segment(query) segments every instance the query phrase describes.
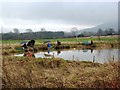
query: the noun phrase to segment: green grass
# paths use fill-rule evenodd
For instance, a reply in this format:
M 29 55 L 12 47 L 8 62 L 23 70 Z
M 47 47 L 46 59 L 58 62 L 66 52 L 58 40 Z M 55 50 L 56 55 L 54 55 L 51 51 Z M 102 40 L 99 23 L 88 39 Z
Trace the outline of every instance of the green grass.
M 94 41 L 99 41 L 98 38 L 96 38 L 92 37 L 94 38 L 88 37 L 87 38 L 85 37 L 81 38 L 65 38 L 51 39 L 42 39 L 36 40 L 36 44 L 42 43 L 46 40 L 51 40 L 52 42 L 56 42 L 58 40 L 62 42 L 80 42 L 93 40 Z M 30 41 L 28 40 L 3 40 L 1 41 L 0 39 L 0 43 L 7 44 L 12 44 L 19 43 L 23 41 Z M 118 40 L 118 37 L 101 37 L 100 41 L 101 39 L 101 41 L 105 41 L 108 42 L 106 41 L 110 42 L 114 42 Z

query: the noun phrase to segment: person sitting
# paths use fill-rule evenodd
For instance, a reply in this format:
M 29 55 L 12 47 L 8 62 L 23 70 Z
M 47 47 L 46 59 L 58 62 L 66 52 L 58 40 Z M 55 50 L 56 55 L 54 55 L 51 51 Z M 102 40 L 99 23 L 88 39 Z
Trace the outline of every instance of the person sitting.
M 93 41 L 91 39 L 91 45 L 93 45 Z
M 50 42 L 49 44 L 48 42 L 47 47 L 50 48 L 51 46 Z
M 35 52 L 31 51 L 26 50 L 23 56 L 30 57 L 35 57 L 34 53 Z
M 58 39 L 57 41 L 57 44 L 58 46 L 62 44 L 61 43 Z

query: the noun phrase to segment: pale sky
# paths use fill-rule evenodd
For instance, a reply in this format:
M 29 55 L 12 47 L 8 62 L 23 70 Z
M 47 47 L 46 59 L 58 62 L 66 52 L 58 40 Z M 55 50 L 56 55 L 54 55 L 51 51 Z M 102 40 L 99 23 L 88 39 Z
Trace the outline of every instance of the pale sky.
M 72 27 L 77 27 L 79 30 L 82 29 L 93 27 L 97 25 L 109 22 L 113 22 L 118 20 L 118 0 L 74 0 L 74 3 L 73 0 L 31 0 L 5 0 L 0 3 L 1 4 L 0 11 L 0 23 L 3 27 L 3 32 L 8 32 L 13 30 L 13 28 L 17 28 L 21 30 L 21 32 L 25 32 L 24 31 L 29 28 L 34 30 L 32 31 L 37 31 L 41 29 L 43 27 L 48 31 L 70 31 Z

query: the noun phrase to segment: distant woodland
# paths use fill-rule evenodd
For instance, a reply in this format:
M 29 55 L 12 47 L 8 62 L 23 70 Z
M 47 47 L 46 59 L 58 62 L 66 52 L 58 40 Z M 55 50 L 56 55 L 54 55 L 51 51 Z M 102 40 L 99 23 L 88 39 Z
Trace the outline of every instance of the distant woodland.
M 23 40 L 36 39 L 40 39 L 47 38 L 45 39 L 54 38 L 60 38 L 64 37 L 64 32 L 48 32 L 44 31 L 46 32 L 33 32 L 29 33 L 31 32 L 23 33 L 8 33 L 2 34 L 2 39 L 5 40 L 13 39 L 14 40 Z
M 78 33 L 78 31 L 65 32 L 61 31 L 54 32 L 50 31 L 43 31 L 45 30 L 37 32 L 32 32 L 32 30 L 28 30 L 28 32 L 23 33 L 19 33 L 19 30 L 18 29 L 14 29 L 14 32 L 5 33 L 1 33 L 2 37 L 2 40 L 23 40 L 38 39 L 47 39 L 54 38 L 52 39 L 57 38 L 62 38 L 69 37 L 67 38 L 72 37 L 79 37 L 94 36 L 100 36 L 113 35 L 120 34 L 120 30 L 116 31 L 113 29 L 111 28 L 106 30 L 98 29 L 97 32 L 93 32 L 83 31 L 82 33 Z

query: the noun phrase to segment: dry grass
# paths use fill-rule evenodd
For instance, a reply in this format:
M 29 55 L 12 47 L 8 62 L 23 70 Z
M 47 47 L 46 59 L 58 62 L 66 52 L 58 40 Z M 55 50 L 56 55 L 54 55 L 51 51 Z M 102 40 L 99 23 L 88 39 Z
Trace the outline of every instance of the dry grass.
M 20 57 L 7 56 L 3 56 L 3 88 L 41 88 L 45 87 L 50 88 L 118 88 L 120 87 L 120 83 L 118 81 L 118 68 L 120 68 L 118 64 L 120 64 L 120 63 L 116 62 L 111 61 L 113 62 L 102 64 L 89 62 L 81 61 L 65 61 L 61 59 L 56 58 L 48 59 L 44 59 L 40 58 L 38 59 L 34 58 Z

